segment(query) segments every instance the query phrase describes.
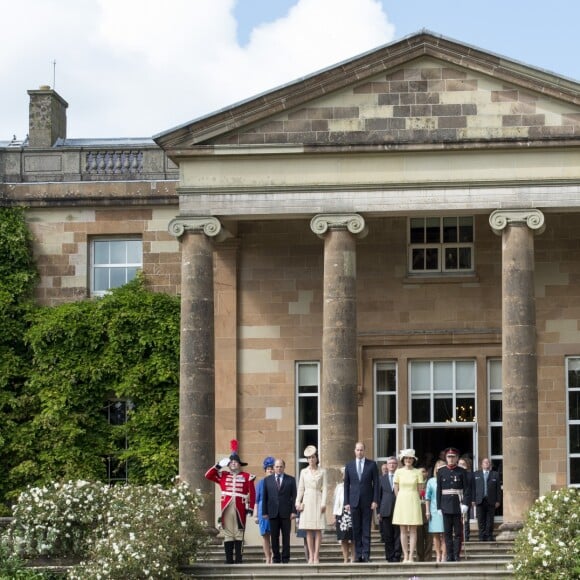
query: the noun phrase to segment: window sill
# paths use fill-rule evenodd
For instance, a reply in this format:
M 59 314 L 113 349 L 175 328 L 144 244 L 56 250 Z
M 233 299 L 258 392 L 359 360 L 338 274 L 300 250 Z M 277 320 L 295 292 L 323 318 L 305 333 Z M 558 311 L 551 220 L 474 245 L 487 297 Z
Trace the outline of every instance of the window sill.
M 435 274 L 411 274 L 403 278 L 403 284 L 464 284 L 466 283 L 471 284 L 480 282 L 479 276 L 475 273 L 471 274 L 444 274 L 439 273 Z

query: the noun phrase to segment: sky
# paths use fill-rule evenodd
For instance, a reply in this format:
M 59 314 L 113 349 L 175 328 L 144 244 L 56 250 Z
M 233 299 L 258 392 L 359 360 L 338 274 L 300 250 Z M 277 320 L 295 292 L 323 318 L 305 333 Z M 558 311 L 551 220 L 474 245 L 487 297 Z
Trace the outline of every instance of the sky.
M 24 139 L 28 131 L 28 90 L 49 84 L 68 102 L 67 118 L 68 138 L 101 138 L 150 137 L 233 104 L 427 28 L 434 33 L 580 82 L 580 36 L 577 29 L 580 18 L 579 0 L 273 0 L 0 0 L 0 12 L 2 16 L 0 140 Z

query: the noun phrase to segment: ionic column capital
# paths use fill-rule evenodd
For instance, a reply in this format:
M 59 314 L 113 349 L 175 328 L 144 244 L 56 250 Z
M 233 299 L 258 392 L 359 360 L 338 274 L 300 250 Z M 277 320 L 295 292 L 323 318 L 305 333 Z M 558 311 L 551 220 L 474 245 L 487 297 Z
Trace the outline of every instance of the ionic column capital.
M 493 232 L 497 235 L 501 235 L 502 231 L 509 225 L 525 224 L 537 234 L 541 234 L 545 228 L 545 220 L 544 215 L 539 209 L 499 209 L 492 212 L 489 218 L 489 222 Z
M 358 214 L 318 214 L 311 219 L 310 226 L 314 233 L 321 237 L 330 229 L 346 229 L 352 234 L 362 238 L 367 235 L 367 230 L 364 218 Z
M 218 242 L 232 236 L 227 230 L 223 228 L 221 222 L 216 218 L 212 216 L 181 216 L 171 220 L 168 225 L 168 230 L 170 234 L 178 238 L 182 236 L 187 231 L 202 233 L 211 238 L 215 238 Z

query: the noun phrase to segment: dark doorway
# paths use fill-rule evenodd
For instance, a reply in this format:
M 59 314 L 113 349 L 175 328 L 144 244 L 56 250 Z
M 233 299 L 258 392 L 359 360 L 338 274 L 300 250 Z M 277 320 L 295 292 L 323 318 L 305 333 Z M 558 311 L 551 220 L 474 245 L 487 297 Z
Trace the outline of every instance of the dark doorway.
M 471 426 L 467 428 L 463 427 L 430 427 L 426 428 L 412 427 L 412 446 L 415 450 L 416 454 L 419 459 L 418 465 L 427 467 L 430 471 L 443 450 L 450 446 L 455 447 L 459 450 L 460 455 L 467 455 L 471 458 L 474 459 L 473 438 L 473 430 Z

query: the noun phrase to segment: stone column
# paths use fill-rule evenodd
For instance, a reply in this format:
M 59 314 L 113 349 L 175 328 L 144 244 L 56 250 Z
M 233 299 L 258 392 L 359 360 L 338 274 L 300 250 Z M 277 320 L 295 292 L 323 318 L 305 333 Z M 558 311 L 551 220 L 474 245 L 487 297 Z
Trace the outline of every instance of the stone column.
M 489 220 L 494 233 L 502 236 L 502 362 L 503 408 L 503 519 L 499 539 L 511 539 L 523 525 L 525 514 L 539 495 L 538 401 L 534 269 L 534 233 L 540 234 L 544 228 L 544 216 L 539 210 L 531 209 L 515 210 L 507 209 L 493 211 Z
M 206 501 L 201 515 L 211 527 L 214 522 L 214 506 L 213 497 L 215 484 L 205 479 L 204 475 L 208 468 L 215 463 L 215 397 L 213 243 L 211 239 L 219 235 L 222 229 L 219 221 L 213 217 L 179 217 L 170 221 L 169 232 L 180 239 L 182 255 L 180 349 L 179 445 L 179 476 L 193 488 L 202 490 Z
M 311 229 L 324 239 L 323 332 L 322 357 L 322 380 L 320 398 L 321 433 L 319 454 L 328 474 L 328 489 L 332 490 L 340 478 L 340 467 L 353 457 L 353 450 L 358 438 L 357 366 L 356 353 L 357 330 L 356 263 L 356 246 L 355 235 L 366 235 L 364 218 L 356 214 L 320 214 L 311 219 Z M 327 513 L 332 514 L 332 494 L 328 494 Z

